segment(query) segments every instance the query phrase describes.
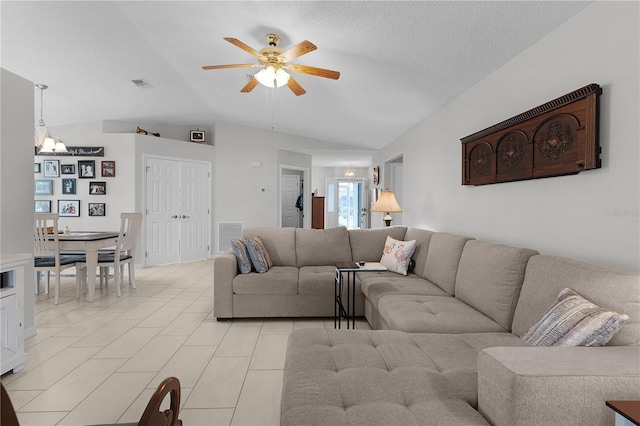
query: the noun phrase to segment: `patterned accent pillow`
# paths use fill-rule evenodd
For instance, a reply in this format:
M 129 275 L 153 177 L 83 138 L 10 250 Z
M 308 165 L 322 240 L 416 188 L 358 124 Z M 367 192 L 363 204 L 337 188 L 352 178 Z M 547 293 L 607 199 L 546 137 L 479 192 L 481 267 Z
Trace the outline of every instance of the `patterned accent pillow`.
M 569 288 L 565 288 L 560 293 L 555 303 L 544 315 L 541 320 L 532 326 L 522 338 L 526 342 L 539 346 L 603 346 L 608 342 L 629 318 L 627 314 L 621 314 L 601 308 L 581 296 Z
M 257 273 L 262 273 L 266 272 L 274 265 L 266 249 L 263 242 L 259 236 L 254 237 L 254 238 L 246 240 L 247 249 L 253 265 Z
M 237 260 L 238 268 L 242 274 L 249 274 L 252 270 L 252 264 L 247 248 L 246 241 L 248 240 L 242 239 L 233 239 L 231 243 L 232 248 Z
M 408 270 L 411 258 L 415 250 L 416 240 L 406 241 L 397 240 L 387 235 L 382 257 L 380 263 L 387 268 L 387 270 L 398 273 L 403 275 L 407 275 Z

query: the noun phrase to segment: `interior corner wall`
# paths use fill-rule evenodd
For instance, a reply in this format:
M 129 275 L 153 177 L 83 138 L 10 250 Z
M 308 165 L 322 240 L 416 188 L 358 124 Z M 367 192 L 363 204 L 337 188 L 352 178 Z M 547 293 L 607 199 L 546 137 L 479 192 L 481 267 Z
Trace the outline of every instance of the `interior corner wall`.
M 15 253 L 33 253 L 33 201 L 34 179 L 32 162 L 34 151 L 34 83 L 3 68 L 0 71 L 0 92 L 1 96 L 0 113 L 0 253 L 6 254 Z M 32 262 L 25 266 L 24 323 L 25 334 L 28 338 L 35 333 L 33 279 L 34 275 Z
M 640 152 L 638 140 L 639 130 L 639 4 L 635 2 L 594 2 L 535 44 L 374 156 L 374 164 L 381 164 L 400 154 L 404 154 L 404 224 L 462 234 L 485 240 L 536 249 L 544 254 L 567 256 L 580 260 L 640 270 Z M 461 186 L 461 138 L 591 83 L 600 84 L 604 91 L 600 99 L 600 136 L 602 168 L 566 176 L 480 186 Z

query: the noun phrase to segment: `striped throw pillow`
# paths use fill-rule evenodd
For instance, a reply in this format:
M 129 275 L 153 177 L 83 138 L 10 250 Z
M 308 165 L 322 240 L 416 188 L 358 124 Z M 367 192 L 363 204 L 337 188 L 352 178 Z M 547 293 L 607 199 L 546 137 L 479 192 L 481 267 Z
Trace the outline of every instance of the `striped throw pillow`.
M 244 239 L 235 239 L 231 241 L 232 249 L 236 257 L 239 270 L 243 274 L 249 274 L 252 270 L 252 263 L 247 249 L 246 240 Z
M 536 324 L 532 326 L 522 338 L 526 342 L 538 346 L 603 346 L 608 342 L 629 318 L 627 315 L 609 311 L 594 304 L 568 288 L 564 288 L 560 293 L 555 303 Z
M 273 265 L 273 263 L 269 255 L 263 242 L 259 236 L 254 237 L 254 238 L 246 240 L 246 243 L 249 255 L 254 268 L 255 268 L 256 272 L 261 273 L 267 272 Z

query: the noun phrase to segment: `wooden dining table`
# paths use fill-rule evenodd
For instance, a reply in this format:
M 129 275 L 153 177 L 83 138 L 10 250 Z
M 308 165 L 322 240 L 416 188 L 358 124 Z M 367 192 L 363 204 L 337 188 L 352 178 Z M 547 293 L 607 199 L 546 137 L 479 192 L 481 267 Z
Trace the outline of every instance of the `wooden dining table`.
M 87 283 L 88 291 L 87 300 L 93 302 L 95 298 L 96 276 L 95 272 L 97 267 L 98 253 L 99 249 L 115 246 L 119 232 L 100 231 L 87 231 L 85 232 L 79 231 L 66 234 L 62 233 L 58 236 L 60 250 L 82 250 L 86 251 Z

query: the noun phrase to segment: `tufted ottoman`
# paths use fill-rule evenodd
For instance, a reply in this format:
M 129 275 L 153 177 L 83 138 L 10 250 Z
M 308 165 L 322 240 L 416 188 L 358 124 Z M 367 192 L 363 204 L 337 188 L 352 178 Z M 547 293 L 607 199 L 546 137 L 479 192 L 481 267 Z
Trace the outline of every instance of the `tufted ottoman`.
M 508 333 L 444 334 L 412 334 L 388 330 L 358 331 L 323 329 L 306 329 L 293 332 L 289 339 L 285 364 L 281 411 L 281 425 L 406 425 L 488 425 L 487 421 L 477 411 L 477 357 L 482 349 L 494 346 L 528 346 L 517 337 Z

